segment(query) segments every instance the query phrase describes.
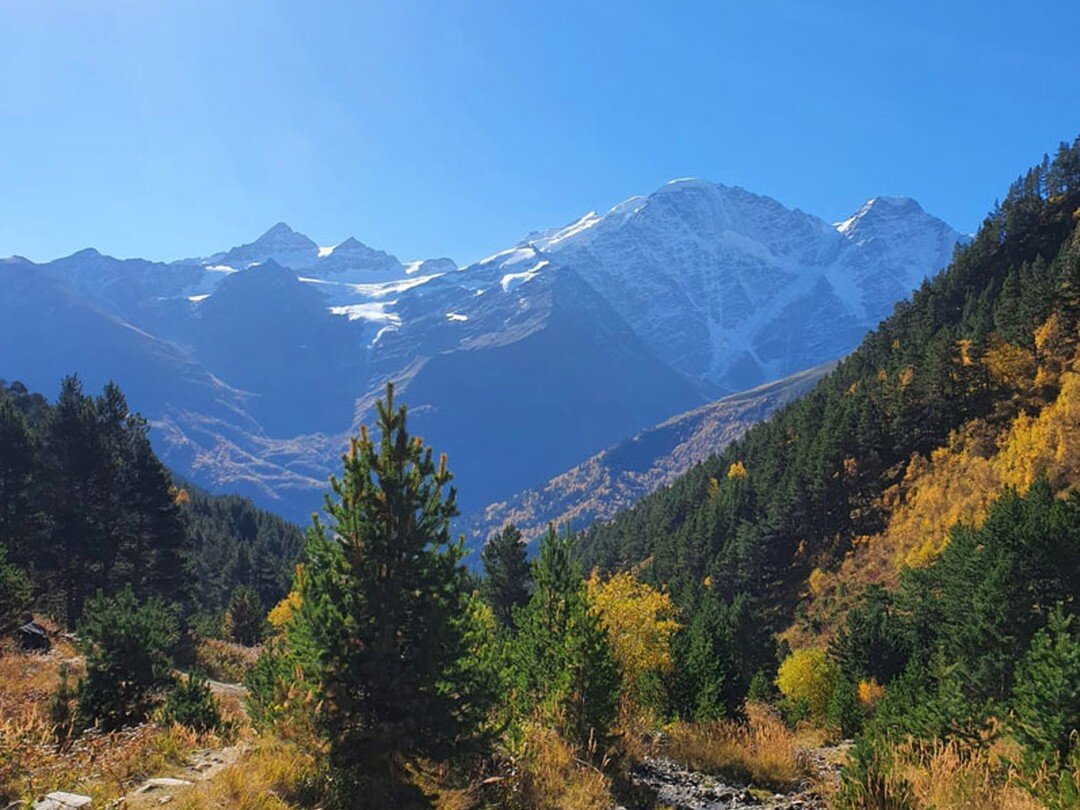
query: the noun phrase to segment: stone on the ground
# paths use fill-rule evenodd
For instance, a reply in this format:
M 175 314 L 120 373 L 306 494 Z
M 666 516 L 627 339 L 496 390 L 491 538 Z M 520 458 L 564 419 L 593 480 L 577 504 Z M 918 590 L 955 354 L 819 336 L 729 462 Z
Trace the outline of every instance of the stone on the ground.
M 140 794 L 158 789 L 172 787 L 186 787 L 192 785 L 190 781 L 181 779 L 166 777 L 160 777 L 147 780 L 136 792 Z
M 26 651 L 48 652 L 51 648 L 51 643 L 44 627 L 31 620 L 17 628 L 16 635 L 21 648 Z
M 49 794 L 34 803 L 33 810 L 84 810 L 91 807 L 92 797 L 77 794 L 57 791 Z

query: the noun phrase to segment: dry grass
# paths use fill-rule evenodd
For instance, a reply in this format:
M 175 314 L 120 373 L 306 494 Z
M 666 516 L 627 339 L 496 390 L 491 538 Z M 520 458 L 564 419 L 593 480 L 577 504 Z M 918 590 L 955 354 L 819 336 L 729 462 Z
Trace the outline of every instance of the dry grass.
M 598 768 L 586 761 L 578 750 L 566 741 L 553 729 L 537 724 L 529 724 L 524 730 L 524 738 L 519 755 L 513 758 L 511 773 L 500 786 L 503 796 L 498 806 L 517 807 L 531 810 L 608 810 L 614 803 L 611 791 L 611 780 Z
M 180 796 L 172 805 L 179 810 L 209 810 L 219 808 L 234 808 L 238 810 L 280 810 L 313 806 L 319 779 L 318 765 L 314 756 L 294 745 L 270 738 L 259 738 L 240 760 L 216 774 L 212 780 L 197 785 Z
M 33 798 L 55 790 L 65 790 L 91 795 L 97 807 L 122 795 L 134 784 L 182 762 L 197 747 L 215 747 L 221 743 L 211 735 L 198 735 L 181 727 L 163 728 L 150 725 L 104 735 L 86 733 L 63 747 L 59 746 L 48 706 L 60 682 L 61 667 L 66 665 L 72 685 L 82 671 L 82 661 L 69 643 L 61 639 L 48 654 L 23 654 L 10 646 L 0 649 L 0 804 L 19 799 Z
M 1036 810 L 1044 806 L 1028 792 L 1014 783 L 1013 776 L 1004 765 L 998 751 L 980 746 L 966 745 L 956 740 L 925 742 L 910 741 L 892 750 L 892 764 L 884 786 L 887 795 L 906 795 L 912 807 L 940 810 L 964 810 L 968 808 L 985 808 L 989 810 Z
M 195 666 L 211 678 L 227 683 L 236 684 L 241 683 L 249 670 L 254 666 L 259 654 L 259 648 L 253 648 L 218 639 L 201 639 L 195 649 Z
M 676 724 L 669 729 L 668 755 L 674 760 L 693 769 L 776 790 L 789 790 L 809 776 L 809 766 L 802 748 L 795 735 L 772 709 L 762 704 L 750 703 L 746 706 L 747 722 L 721 721 L 702 724 Z

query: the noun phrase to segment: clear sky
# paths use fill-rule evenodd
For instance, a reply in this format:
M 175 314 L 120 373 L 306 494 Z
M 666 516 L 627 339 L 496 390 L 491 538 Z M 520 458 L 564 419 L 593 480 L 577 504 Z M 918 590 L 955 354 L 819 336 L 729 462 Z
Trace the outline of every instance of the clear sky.
M 909 195 L 959 228 L 971 231 L 1017 173 L 1080 129 L 1080 12 L 1075 1 L 741 0 L 737 2 L 504 0 L 477 2 L 390 0 L 0 0 L 0 253 L 47 260 L 90 245 L 114 255 L 168 259 L 205 254 L 249 240 L 280 219 L 327 245 L 351 235 L 406 259 L 448 255 L 464 263 L 506 246 L 533 229 L 559 225 L 676 177 L 695 176 L 745 187 L 831 220 L 840 219 L 875 194 Z

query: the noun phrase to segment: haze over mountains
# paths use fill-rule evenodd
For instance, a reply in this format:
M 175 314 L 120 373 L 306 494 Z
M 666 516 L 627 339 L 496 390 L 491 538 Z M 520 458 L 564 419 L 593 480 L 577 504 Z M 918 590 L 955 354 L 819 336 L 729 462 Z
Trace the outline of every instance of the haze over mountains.
M 352 239 L 327 248 L 279 223 L 255 241 L 208 257 L 170 262 L 113 259 L 89 249 L 43 265 L 16 257 L 0 261 L 0 376 L 51 393 L 62 375 L 76 371 L 94 388 L 114 378 L 153 424 L 155 445 L 174 470 L 213 490 L 238 492 L 297 520 L 320 507 L 320 494 L 349 434 L 370 418 L 386 379 L 395 380 L 410 409 L 413 431 L 449 454 L 465 513 L 542 484 L 605 448 L 687 410 L 841 356 L 927 276 L 946 265 L 960 234 L 906 198 L 875 198 L 836 226 L 742 189 L 684 179 L 561 228 L 532 234 L 519 244 L 462 269 L 447 258 L 407 263 Z

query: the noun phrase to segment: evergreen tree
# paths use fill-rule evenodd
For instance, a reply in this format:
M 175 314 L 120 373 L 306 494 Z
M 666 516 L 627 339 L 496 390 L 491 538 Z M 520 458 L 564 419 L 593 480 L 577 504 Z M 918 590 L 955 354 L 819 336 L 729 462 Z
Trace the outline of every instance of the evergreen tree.
M 0 635 L 5 633 L 13 628 L 20 622 L 23 612 L 30 604 L 32 592 L 31 582 L 24 572 L 7 560 L 7 551 L 4 545 L 0 541 Z
M 1036 634 L 1018 670 L 1013 701 L 1013 730 L 1017 738 L 1025 747 L 1029 766 L 1034 770 L 1045 762 L 1058 765 L 1066 762 L 1071 748 L 1077 746 L 1076 734 L 1080 726 L 1080 641 L 1074 628 L 1075 616 L 1066 614 L 1059 604 L 1049 615 L 1047 626 Z
M 298 582 L 302 605 L 296 619 L 316 658 L 322 701 L 319 723 L 327 739 L 340 801 L 380 801 L 373 785 L 393 783 L 404 758 L 415 754 L 444 756 L 475 731 L 484 707 L 484 693 L 468 664 L 473 617 L 460 544 L 450 541 L 449 521 L 456 513 L 454 489 L 444 492 L 451 479 L 444 457 L 436 464 L 431 450 L 406 432 L 406 408 L 395 408 L 392 385 L 388 385 L 385 400 L 378 403 L 380 438 L 373 441 L 365 428 L 344 457 L 344 477 L 331 479 L 332 494 L 326 498 L 327 527 L 316 517 L 308 538 L 307 561 Z
M 32 488 L 35 465 L 35 453 L 32 439 L 26 420 L 8 397 L 0 397 L 0 545 L 6 545 L 15 560 L 26 562 L 29 550 L 35 546 L 31 535 L 37 524 Z
M 873 678 L 884 685 L 905 669 L 911 650 L 906 625 L 896 614 L 892 596 L 881 585 L 871 585 L 864 592 L 860 603 L 848 612 L 844 625 L 830 645 L 830 654 L 840 667 L 845 677 L 853 682 Z
M 491 537 L 485 545 L 482 554 L 485 577 L 483 584 L 483 592 L 501 627 L 514 629 L 514 612 L 528 603 L 531 582 L 531 572 L 526 557 L 526 548 L 521 534 L 511 522 Z
M 708 589 L 702 596 L 700 606 L 687 630 L 677 637 L 675 695 L 678 712 L 684 716 L 703 722 L 727 716 L 729 709 L 727 700 L 733 681 L 731 639 L 724 603 Z
M 162 694 L 173 683 L 171 650 L 180 638 L 175 613 L 163 602 L 156 599 L 140 604 L 130 587 L 111 599 L 100 593 L 88 602 L 79 631 L 86 660 L 86 674 L 79 686 L 78 708 L 80 720 L 84 725 L 95 725 L 105 730 L 112 730 L 144 721 L 160 701 Z
M 550 525 L 533 568 L 534 590 L 526 607 L 519 613 L 518 632 L 512 653 L 521 712 L 526 713 L 537 710 L 562 726 L 562 730 L 574 741 L 582 745 L 605 738 L 615 716 L 620 694 L 620 678 L 610 644 L 597 616 L 590 611 L 580 565 L 573 559 L 571 534 L 560 537 Z
M 240 586 L 235 590 L 223 617 L 223 633 L 226 638 L 243 645 L 252 646 L 257 645 L 262 638 L 266 612 L 256 592 L 251 586 Z

